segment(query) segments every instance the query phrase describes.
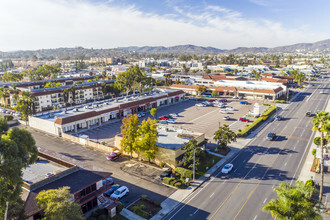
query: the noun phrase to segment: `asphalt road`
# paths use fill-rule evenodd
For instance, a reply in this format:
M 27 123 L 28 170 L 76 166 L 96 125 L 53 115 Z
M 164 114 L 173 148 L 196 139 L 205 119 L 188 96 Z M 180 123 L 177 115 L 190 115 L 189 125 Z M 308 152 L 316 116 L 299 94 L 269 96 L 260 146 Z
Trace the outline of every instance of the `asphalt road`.
M 294 182 L 299 174 L 304 160 L 306 156 L 305 152 L 309 148 L 312 134 L 312 125 L 311 118 L 305 116 L 306 111 L 316 112 L 324 109 L 330 91 L 329 82 L 325 83 L 316 83 L 297 96 L 297 98 L 281 112 L 284 120 L 272 122 L 264 128 L 260 134 L 255 138 L 244 148 L 240 152 L 231 162 L 234 166 L 232 172 L 227 175 L 222 174 L 218 172 L 187 198 L 174 210 L 164 218 L 169 220 L 174 219 L 240 219 L 244 220 L 270 219 L 271 215 L 262 211 L 262 207 L 270 200 L 275 197 L 273 190 L 281 181 Z M 278 135 L 275 141 L 268 141 L 264 139 L 269 132 L 274 132 Z M 321 89 L 327 92 L 325 94 L 320 94 Z

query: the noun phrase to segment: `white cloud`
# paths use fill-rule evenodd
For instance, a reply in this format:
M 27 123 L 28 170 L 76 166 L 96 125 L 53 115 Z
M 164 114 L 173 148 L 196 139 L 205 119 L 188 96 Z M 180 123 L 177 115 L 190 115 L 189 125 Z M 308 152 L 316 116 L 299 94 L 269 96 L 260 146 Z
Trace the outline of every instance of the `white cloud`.
M 286 29 L 279 23 L 263 20 L 256 21 L 244 18 L 241 13 L 217 6 L 206 6 L 198 13 L 180 8 L 176 8 L 178 15 L 167 14 L 163 16 L 142 12 L 133 5 L 124 8 L 115 5 L 113 0 L 106 4 L 96 3 L 80 0 L 60 0 L 56 1 L 48 0 L 7 0 L 0 3 L 0 25 L 1 29 L 0 40 L 0 51 L 16 50 L 81 46 L 91 48 L 111 48 L 121 46 L 130 46 L 159 45 L 170 46 L 182 44 L 191 44 L 229 49 L 241 46 L 266 46 L 270 47 L 300 42 L 311 42 L 322 39 L 323 36 L 307 33 L 305 29 Z

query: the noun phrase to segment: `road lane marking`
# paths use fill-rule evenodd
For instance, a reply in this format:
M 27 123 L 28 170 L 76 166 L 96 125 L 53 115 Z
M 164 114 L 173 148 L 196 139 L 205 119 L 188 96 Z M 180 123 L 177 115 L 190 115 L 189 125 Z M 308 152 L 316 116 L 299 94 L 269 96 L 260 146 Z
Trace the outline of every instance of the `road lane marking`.
M 233 171 L 235 172 L 239 169 L 238 168 Z
M 210 199 L 214 194 L 213 192 L 210 196 Z
M 226 184 L 224 183 L 228 180 L 225 180 L 225 182 L 224 180 L 222 184 Z
M 256 220 L 258 215 L 256 215 L 254 219 L 255 220 Z
M 193 215 L 197 213 L 198 210 L 199 212 L 199 209 L 197 209 L 193 214 Z
M 273 184 L 272 188 L 274 189 L 275 188 L 275 184 Z
M 265 198 L 263 202 L 264 205 L 267 200 L 267 198 Z
M 241 163 L 243 163 L 247 160 L 243 160 L 243 162 Z
M 284 166 L 288 165 L 287 164 L 287 162 L 285 162 Z

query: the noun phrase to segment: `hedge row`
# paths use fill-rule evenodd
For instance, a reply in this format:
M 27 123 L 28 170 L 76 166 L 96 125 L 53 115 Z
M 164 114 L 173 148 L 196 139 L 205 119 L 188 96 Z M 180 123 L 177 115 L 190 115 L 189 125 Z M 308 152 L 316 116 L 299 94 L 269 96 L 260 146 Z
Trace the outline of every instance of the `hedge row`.
M 276 100 L 273 102 L 278 103 L 282 103 L 283 104 L 287 102 L 284 100 Z
M 188 169 L 186 169 L 182 167 L 177 167 L 176 169 L 175 167 L 175 172 L 180 174 L 182 178 L 183 177 L 187 177 L 191 179 L 193 176 L 193 171 Z
M 181 180 L 172 179 L 168 177 L 165 177 L 163 180 L 163 181 L 165 184 L 173 186 L 180 189 L 180 188 L 184 188 L 184 186 Z
M 146 219 L 150 218 L 149 217 L 149 216 L 148 212 L 147 212 L 143 210 L 145 207 L 144 205 L 139 205 L 141 206 L 136 206 L 132 207 L 132 211 L 136 214 Z
M 237 134 L 238 137 L 243 137 L 247 136 L 250 132 L 255 130 L 266 120 L 276 112 L 276 107 L 275 105 L 271 105 L 262 115 L 263 116 L 256 119 L 256 120 Z

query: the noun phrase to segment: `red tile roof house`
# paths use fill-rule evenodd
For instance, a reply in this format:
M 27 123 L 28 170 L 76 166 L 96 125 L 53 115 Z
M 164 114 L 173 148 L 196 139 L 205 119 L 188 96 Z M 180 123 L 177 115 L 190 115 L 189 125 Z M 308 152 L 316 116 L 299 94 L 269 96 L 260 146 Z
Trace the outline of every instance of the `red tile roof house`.
M 65 161 L 40 152 L 39 153 L 39 158 L 37 162 L 29 166 L 23 170 L 23 178 L 24 180 L 22 198 L 25 202 L 25 215 L 30 219 L 40 219 L 42 216 L 42 209 L 38 208 L 36 199 L 35 199 L 39 192 L 43 190 L 56 189 L 66 186 L 70 186 L 70 193 L 73 194 L 73 200 L 81 205 L 83 213 L 86 213 L 91 210 L 98 207 L 108 209 L 108 213 L 115 213 L 117 203 L 103 196 L 104 192 L 111 188 L 111 186 L 107 180 L 112 174 L 108 172 L 91 171 L 80 168 L 75 165 Z

